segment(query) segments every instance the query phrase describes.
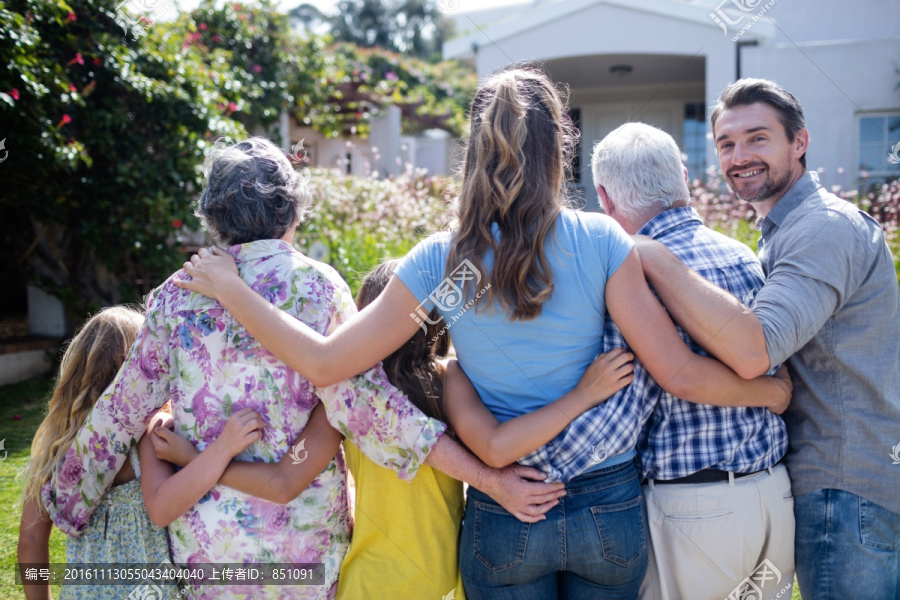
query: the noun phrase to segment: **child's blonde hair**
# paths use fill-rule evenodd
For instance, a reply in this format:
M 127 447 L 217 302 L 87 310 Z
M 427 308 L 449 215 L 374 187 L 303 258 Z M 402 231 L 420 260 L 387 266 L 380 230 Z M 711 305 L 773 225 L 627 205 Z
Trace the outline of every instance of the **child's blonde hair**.
M 95 402 L 115 378 L 141 328 L 144 319 L 142 313 L 125 306 L 115 306 L 102 310 L 86 322 L 69 344 L 62 358 L 58 376 L 45 418 L 39 427 L 32 442 L 31 457 L 27 467 L 24 502 L 41 506 L 41 489 L 61 463 L 74 438 L 85 421 Z

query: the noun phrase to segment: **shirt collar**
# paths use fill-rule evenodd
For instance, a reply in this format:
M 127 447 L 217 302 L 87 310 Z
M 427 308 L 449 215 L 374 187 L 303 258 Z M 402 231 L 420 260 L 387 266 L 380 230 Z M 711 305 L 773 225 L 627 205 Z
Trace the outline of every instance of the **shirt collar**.
M 776 225 L 780 226 L 789 213 L 796 208 L 808 197 L 820 187 L 818 173 L 810 171 L 795 182 L 777 203 L 763 220 L 767 219 Z
M 272 256 L 278 254 L 297 252 L 290 243 L 279 239 L 266 239 L 232 246 L 226 249 L 235 258 L 236 262 L 244 262 Z
M 646 223 L 636 234 L 657 238 L 670 230 L 684 225 L 692 221 L 696 221 L 702 224 L 702 220 L 700 216 L 691 206 L 673 208 L 665 211 L 656 216 Z

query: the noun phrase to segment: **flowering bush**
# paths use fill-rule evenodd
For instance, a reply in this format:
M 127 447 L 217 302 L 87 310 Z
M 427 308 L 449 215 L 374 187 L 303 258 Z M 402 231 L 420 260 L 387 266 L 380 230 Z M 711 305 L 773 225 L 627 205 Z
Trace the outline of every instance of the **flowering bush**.
M 448 228 L 451 202 L 458 192 L 458 182 L 453 178 L 434 177 L 408 166 L 403 174 L 387 179 L 349 176 L 336 171 L 316 170 L 310 182 L 313 204 L 310 213 L 297 235 L 297 244 L 305 254 L 336 267 L 355 293 L 363 276 L 383 259 L 389 257 L 402 257 L 417 243 L 432 233 Z
M 724 182 L 721 176 L 714 168 L 709 168 L 705 182 L 696 179 L 692 181 L 691 192 L 694 207 L 704 219 L 707 225 L 747 244 L 755 249 L 759 234 L 755 227 L 756 213 L 748 203 L 737 199 Z M 900 179 L 882 185 L 874 191 L 864 192 L 843 189 L 841 185 L 832 185 L 829 190 L 842 199 L 853 203 L 873 216 L 883 227 L 886 239 L 892 251 L 900 280 Z M 820 180 L 825 172 L 820 168 Z

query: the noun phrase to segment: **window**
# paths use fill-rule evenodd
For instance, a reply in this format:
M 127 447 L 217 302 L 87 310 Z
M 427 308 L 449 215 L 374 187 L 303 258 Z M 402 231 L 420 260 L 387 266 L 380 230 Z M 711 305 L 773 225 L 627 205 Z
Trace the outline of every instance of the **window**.
M 893 153 L 893 148 L 900 143 L 900 113 L 883 114 L 859 114 L 859 121 L 858 172 L 860 179 L 861 188 L 871 185 L 879 185 L 887 181 L 900 178 L 900 164 L 891 162 L 889 158 Z M 898 151 L 900 156 L 900 146 L 896 146 Z
M 582 164 L 581 155 L 582 149 L 581 132 L 581 108 L 574 108 L 569 110 L 569 116 L 575 128 L 578 132 L 579 136 L 575 150 L 571 168 L 572 168 L 572 181 L 575 185 L 582 183 Z
M 705 105 L 701 103 L 687 103 L 685 107 L 683 138 L 683 152 L 687 155 L 686 165 L 688 169 L 689 179 L 705 179 L 706 163 L 706 134 Z

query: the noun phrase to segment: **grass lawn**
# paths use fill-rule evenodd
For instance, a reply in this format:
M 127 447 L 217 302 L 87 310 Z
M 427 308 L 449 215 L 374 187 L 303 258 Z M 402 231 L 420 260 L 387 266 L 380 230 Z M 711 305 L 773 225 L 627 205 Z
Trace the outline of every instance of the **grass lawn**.
M 29 381 L 0 388 L 0 440 L 4 440 L 8 457 L 0 463 L 0 506 L 5 506 L 6 510 L 0 513 L 0 600 L 20 599 L 24 597 L 22 587 L 14 586 L 14 575 L 16 563 L 16 550 L 21 512 L 21 503 L 22 482 L 15 476 L 25 465 L 29 455 L 32 438 L 44 415 L 47 397 L 52 384 L 50 378 L 37 378 Z M 65 536 L 54 527 L 50 543 L 50 562 L 65 563 Z M 795 582 L 791 600 L 800 600 L 800 595 Z M 59 588 L 54 586 L 53 596 L 58 598 Z M 21 416 L 20 420 L 13 419 L 15 415 Z
M 37 378 L 22 383 L 0 387 L 0 440 L 5 440 L 5 446 L 8 456 L 0 465 L 0 505 L 6 508 L 0 512 L 0 600 L 20 599 L 24 597 L 23 587 L 14 585 L 16 553 L 21 512 L 22 479 L 17 476 L 28 460 L 32 438 L 45 413 L 47 396 L 52 384 L 50 378 Z M 50 543 L 50 561 L 57 563 L 65 563 L 65 535 L 54 527 Z M 53 589 L 53 597 L 58 597 L 60 591 L 57 587 Z M 17 414 L 22 420 L 14 419 Z

